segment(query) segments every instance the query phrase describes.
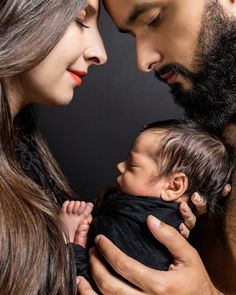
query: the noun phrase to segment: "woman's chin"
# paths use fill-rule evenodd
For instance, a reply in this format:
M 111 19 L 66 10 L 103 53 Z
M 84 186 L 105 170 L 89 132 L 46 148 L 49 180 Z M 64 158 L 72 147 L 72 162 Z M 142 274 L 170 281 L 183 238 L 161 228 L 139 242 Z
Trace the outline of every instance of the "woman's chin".
M 73 99 L 73 92 L 72 94 L 67 96 L 61 97 L 58 96 L 57 98 L 46 101 L 45 102 L 44 104 L 47 106 L 49 106 L 53 107 L 53 106 L 57 107 L 61 107 L 69 105 Z

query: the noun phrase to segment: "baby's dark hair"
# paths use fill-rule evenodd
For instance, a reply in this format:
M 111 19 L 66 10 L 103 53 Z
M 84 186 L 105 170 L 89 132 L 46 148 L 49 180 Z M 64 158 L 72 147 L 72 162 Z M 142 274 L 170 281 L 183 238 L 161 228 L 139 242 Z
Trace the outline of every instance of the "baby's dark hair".
M 165 177 L 177 172 L 183 172 L 188 178 L 189 183 L 186 195 L 191 196 L 194 192 L 198 192 L 201 196 L 207 200 L 209 214 L 223 214 L 225 205 L 224 189 L 226 185 L 231 183 L 231 177 L 235 164 L 235 152 L 234 148 L 225 142 L 224 137 L 220 138 L 205 129 L 200 125 L 194 122 L 185 120 L 167 120 L 154 122 L 144 127 L 143 131 L 159 132 L 163 130 L 164 134 L 155 155 L 158 168 L 160 172 L 159 177 Z

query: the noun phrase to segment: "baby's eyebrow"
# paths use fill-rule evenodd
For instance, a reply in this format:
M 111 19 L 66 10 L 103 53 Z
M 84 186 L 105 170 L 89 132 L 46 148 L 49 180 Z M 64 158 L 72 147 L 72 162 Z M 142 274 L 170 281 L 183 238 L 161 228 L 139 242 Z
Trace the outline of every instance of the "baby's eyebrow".
M 135 157 L 136 159 L 135 153 L 132 149 L 131 151 L 129 151 L 128 155 L 128 159 L 132 161 L 134 161 Z

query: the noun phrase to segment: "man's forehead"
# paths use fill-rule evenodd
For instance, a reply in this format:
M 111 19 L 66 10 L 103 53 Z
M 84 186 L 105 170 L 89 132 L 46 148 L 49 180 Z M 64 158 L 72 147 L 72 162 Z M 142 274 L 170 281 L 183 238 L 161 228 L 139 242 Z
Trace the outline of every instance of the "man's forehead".
M 119 26 L 119 23 L 128 23 L 131 19 L 131 21 L 136 19 L 140 13 L 144 12 L 143 11 L 152 7 L 160 5 L 163 0 L 103 0 L 104 4 L 107 10 L 112 17 Z

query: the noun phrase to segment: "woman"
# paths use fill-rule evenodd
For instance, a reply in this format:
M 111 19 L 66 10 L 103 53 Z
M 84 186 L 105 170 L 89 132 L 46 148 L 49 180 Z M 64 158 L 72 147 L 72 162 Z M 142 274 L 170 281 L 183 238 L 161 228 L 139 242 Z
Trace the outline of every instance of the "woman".
M 74 265 L 70 247 L 65 245 L 58 217 L 60 206 L 65 200 L 75 198 L 73 193 L 35 125 L 31 103 L 38 103 L 48 105 L 66 105 L 71 101 L 75 87 L 80 86 L 82 82 L 82 77 L 86 75 L 89 67 L 105 63 L 106 55 L 97 27 L 98 7 L 98 0 L 38 0 L 2 0 L 0 4 L 0 147 L 0 254 L 0 294 L 76 294 Z

